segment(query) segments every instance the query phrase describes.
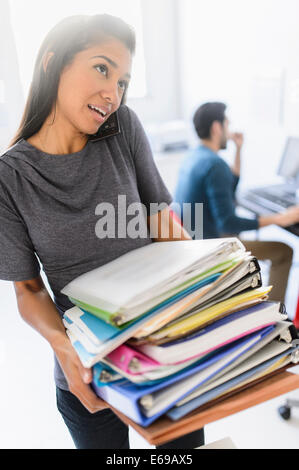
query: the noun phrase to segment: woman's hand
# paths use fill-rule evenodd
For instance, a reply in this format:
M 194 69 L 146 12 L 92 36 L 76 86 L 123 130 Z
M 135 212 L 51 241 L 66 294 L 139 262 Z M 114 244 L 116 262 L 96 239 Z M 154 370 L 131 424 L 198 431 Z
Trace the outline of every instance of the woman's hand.
M 104 401 L 97 397 L 90 387 L 89 385 L 92 380 L 92 370 L 83 366 L 77 354 L 70 341 L 66 335 L 61 335 L 52 346 L 66 378 L 70 392 L 76 396 L 91 414 L 104 409 L 109 408 L 109 405 Z
M 92 414 L 98 411 L 110 407 L 107 403 L 97 397 L 89 385 L 92 380 L 92 370 L 84 368 L 66 333 L 62 320 L 42 280 L 41 276 L 38 277 L 30 280 L 14 282 L 14 287 L 16 292 L 18 307 L 22 318 L 45 338 L 49 342 L 57 357 L 65 375 L 70 390 Z
M 158 212 L 152 216 L 148 216 L 147 220 L 148 226 L 150 230 L 150 235 L 153 240 L 157 242 L 173 241 L 186 240 L 192 240 L 192 239 L 188 232 L 185 230 L 177 216 L 174 213 L 168 205 L 164 210 Z

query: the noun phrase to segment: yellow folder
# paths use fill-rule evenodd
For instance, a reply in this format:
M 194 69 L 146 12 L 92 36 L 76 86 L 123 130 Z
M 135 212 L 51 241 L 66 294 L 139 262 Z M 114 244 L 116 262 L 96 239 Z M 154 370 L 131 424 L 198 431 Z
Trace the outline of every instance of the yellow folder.
M 271 291 L 272 285 L 251 290 L 235 296 L 223 301 L 197 313 L 195 313 L 191 316 L 179 320 L 153 334 L 148 337 L 149 340 L 155 340 L 167 337 L 171 337 L 184 334 L 190 332 L 195 329 L 197 329 L 208 321 L 214 320 L 220 315 L 227 311 L 239 306 L 248 301 L 266 296 Z
M 160 313 L 146 323 L 140 330 L 136 331 L 133 337 L 137 339 L 147 337 L 152 333 L 162 328 L 176 319 L 184 315 L 198 304 L 203 298 L 211 293 L 215 293 L 224 282 L 226 282 L 227 278 L 231 275 L 237 274 L 247 261 L 249 267 L 251 261 L 250 258 L 240 258 L 236 263 L 236 260 L 232 260 L 231 265 L 225 269 L 220 277 L 212 283 L 197 290 L 174 304 L 167 307 Z

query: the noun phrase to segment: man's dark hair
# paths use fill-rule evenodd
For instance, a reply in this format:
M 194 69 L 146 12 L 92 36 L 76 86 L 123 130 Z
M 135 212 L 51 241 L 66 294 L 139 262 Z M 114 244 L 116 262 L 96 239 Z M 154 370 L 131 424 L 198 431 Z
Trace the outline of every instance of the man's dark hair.
M 225 111 L 227 107 L 224 103 L 218 102 L 209 102 L 200 106 L 195 113 L 193 118 L 193 122 L 196 132 L 200 139 L 207 139 L 211 137 L 211 127 L 214 121 L 217 121 L 223 124 L 225 117 Z

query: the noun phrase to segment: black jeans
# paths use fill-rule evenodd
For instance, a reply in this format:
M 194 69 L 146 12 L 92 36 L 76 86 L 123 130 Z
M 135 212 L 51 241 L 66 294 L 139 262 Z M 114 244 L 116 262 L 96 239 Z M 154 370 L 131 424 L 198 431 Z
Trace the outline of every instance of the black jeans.
M 77 449 L 129 449 L 129 438 L 128 427 L 109 409 L 105 409 L 96 413 L 90 413 L 72 393 L 68 391 L 62 390 L 57 387 L 56 392 L 57 406 L 69 431 Z M 204 429 L 187 434 L 187 435 L 165 444 L 157 447 L 157 449 L 193 449 L 204 444 Z

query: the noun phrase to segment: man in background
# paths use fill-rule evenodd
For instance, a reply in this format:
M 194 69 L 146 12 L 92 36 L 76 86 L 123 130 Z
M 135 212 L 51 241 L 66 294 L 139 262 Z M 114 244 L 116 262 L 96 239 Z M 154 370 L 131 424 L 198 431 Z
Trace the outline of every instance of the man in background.
M 238 217 L 235 212 L 235 194 L 240 176 L 240 161 L 243 142 L 243 135 L 239 133 L 229 133 L 229 119 L 225 115 L 226 105 L 220 102 L 204 103 L 198 108 L 194 115 L 193 121 L 196 132 L 200 140 L 200 145 L 189 153 L 183 162 L 180 171 L 174 201 L 183 207 L 183 203 L 191 203 L 191 221 L 195 221 L 194 212 L 196 203 L 203 203 L 203 238 L 215 238 L 238 235 L 244 231 L 253 230 L 273 224 L 285 227 L 299 222 L 299 206 L 294 206 L 283 212 L 271 215 L 259 216 L 253 219 Z M 271 260 L 271 265 L 269 285 L 274 285 L 270 296 L 272 300 L 284 301 L 290 268 L 292 263 L 293 251 L 289 246 L 281 242 L 259 241 L 242 241 L 247 250 L 260 260 Z M 226 148 L 228 139 L 232 139 L 237 147 L 234 162 L 231 168 L 218 154 L 219 151 Z

